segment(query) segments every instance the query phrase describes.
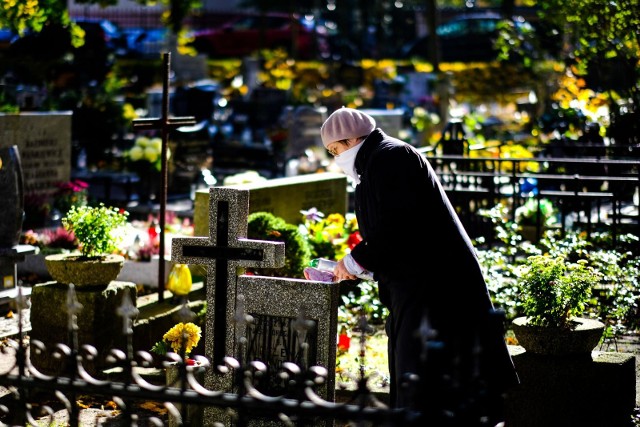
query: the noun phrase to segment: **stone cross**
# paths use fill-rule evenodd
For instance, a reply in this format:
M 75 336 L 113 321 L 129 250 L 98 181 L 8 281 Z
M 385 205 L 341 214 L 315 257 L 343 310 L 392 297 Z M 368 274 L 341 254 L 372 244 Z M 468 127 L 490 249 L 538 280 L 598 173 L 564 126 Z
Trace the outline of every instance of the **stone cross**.
M 168 137 L 170 130 L 183 126 L 192 125 L 196 123 L 195 117 L 190 116 L 186 117 L 169 117 L 169 81 L 171 73 L 170 70 L 170 53 L 163 53 L 163 64 L 164 68 L 163 79 L 162 106 L 162 114 L 160 118 L 151 118 L 137 119 L 132 122 L 134 129 L 160 129 L 162 142 L 161 153 L 161 191 L 159 221 L 160 232 L 159 239 L 161 263 L 159 261 L 158 282 L 158 291 L 159 301 L 164 301 L 164 289 L 165 265 L 164 261 L 165 238 L 166 205 L 167 191 L 167 153 Z
M 212 365 L 216 369 L 224 363 L 224 357 L 234 353 L 234 339 L 230 339 L 234 317 L 237 292 L 237 267 L 270 268 L 278 268 L 284 265 L 284 243 L 247 239 L 249 200 L 249 191 L 218 187 L 211 187 L 210 192 L 209 237 L 176 238 L 172 239 L 172 261 L 176 263 L 191 264 L 204 264 L 207 268 L 206 290 L 207 306 L 206 324 L 208 329 L 205 342 L 205 355 L 213 355 Z

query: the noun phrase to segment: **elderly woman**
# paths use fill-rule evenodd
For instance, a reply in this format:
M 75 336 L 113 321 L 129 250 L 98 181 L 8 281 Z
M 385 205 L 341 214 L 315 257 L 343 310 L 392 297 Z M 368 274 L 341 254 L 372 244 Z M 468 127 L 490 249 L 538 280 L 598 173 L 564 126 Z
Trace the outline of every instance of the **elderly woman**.
M 355 212 L 363 240 L 333 268 L 337 280 L 354 280 L 366 271 L 372 271 L 378 284 L 381 302 L 389 309 L 386 330 L 389 339 L 388 354 L 391 377 L 390 395 L 392 407 L 415 406 L 426 409 L 430 420 L 444 420 L 472 399 L 471 390 L 481 388 L 481 396 L 489 397 L 480 411 L 490 418 L 493 425 L 501 421 L 503 394 L 519 381 L 505 342 L 502 318 L 496 314 L 472 243 L 429 162 L 412 146 L 383 132 L 370 115 L 356 109 L 340 108 L 332 113 L 321 127 L 321 137 L 324 145 L 342 171 L 355 181 Z M 416 373 L 421 379 L 418 390 L 403 386 L 403 380 Z

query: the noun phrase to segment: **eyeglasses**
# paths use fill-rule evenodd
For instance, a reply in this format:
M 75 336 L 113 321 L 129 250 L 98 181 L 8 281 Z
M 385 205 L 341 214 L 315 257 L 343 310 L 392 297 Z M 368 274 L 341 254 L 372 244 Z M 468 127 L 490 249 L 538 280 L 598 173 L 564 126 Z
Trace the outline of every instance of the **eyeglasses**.
M 328 154 L 334 157 L 338 156 L 340 153 L 335 149 L 337 148 L 328 148 L 325 150 L 329 153 Z M 335 144 L 339 144 L 344 146 L 349 147 L 349 143 L 348 139 L 342 139 L 344 140 L 339 140 L 335 142 Z

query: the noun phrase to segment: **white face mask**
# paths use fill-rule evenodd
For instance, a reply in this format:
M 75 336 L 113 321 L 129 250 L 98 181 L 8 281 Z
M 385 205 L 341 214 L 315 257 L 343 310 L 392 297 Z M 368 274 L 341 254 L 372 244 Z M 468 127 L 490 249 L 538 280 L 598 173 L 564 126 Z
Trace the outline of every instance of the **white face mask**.
M 355 146 L 350 148 L 334 158 L 337 165 L 341 168 L 344 173 L 349 176 L 355 181 L 356 185 L 360 183 L 360 179 L 355 169 L 355 162 L 356 156 L 358 152 L 362 145 L 362 141 Z

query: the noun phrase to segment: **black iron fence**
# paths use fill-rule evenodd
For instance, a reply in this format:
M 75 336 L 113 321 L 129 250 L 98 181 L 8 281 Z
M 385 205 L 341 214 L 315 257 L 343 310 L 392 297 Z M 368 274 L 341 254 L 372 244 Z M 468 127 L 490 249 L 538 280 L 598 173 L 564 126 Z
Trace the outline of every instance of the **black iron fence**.
M 462 387 L 457 378 L 451 378 L 451 404 L 443 411 L 429 413 L 429 401 L 422 392 L 429 386 L 416 377 L 407 378 L 405 386 L 416 390 L 415 404 L 405 408 L 390 408 L 376 397 L 361 369 L 357 381 L 357 388 L 342 402 L 324 400 L 315 390 L 333 373 L 322 367 L 284 362 L 278 374 L 286 388 L 276 395 L 263 389 L 266 366 L 262 361 L 244 361 L 229 357 L 225 358 L 225 365 L 214 368 L 232 373 L 233 383 L 230 390 L 212 390 L 204 387 L 202 371 L 213 368 L 205 356 L 191 356 L 195 362 L 191 365 L 186 362 L 185 354 L 169 353 L 162 362 L 163 370 L 173 370 L 172 380 L 152 381 L 140 371 L 152 365 L 155 357 L 145 351 L 134 351 L 133 320 L 138 314 L 127 291 L 117 312 L 122 319 L 125 348 L 111 350 L 108 358 L 113 366 L 100 373 L 89 374 L 83 365 L 100 356 L 92 346 L 79 344 L 77 317 L 80 308 L 71 285 L 67 297 L 68 329 L 71 345 L 59 344 L 48 350 L 41 341 L 29 342 L 20 327 L 16 338 L 7 340 L 2 348 L 3 357 L 11 356 L 14 361 L 0 372 L 0 384 L 9 392 L 0 398 L 0 422 L 10 426 L 39 425 L 56 425 L 52 400 L 63 406 L 70 426 L 87 426 L 86 420 L 81 424 L 82 412 L 77 400 L 82 396 L 90 396 L 94 399 L 103 398 L 115 406 L 111 408 L 112 418 L 107 425 L 130 426 L 150 426 L 171 425 L 180 426 L 219 425 L 206 418 L 205 408 L 216 408 L 236 426 L 272 424 L 253 424 L 258 420 L 262 422 L 274 421 L 279 425 L 313 426 L 354 425 L 381 426 L 414 426 L 437 425 L 476 427 L 494 425 L 484 412 L 488 407 L 483 404 L 489 395 L 483 385 L 483 380 L 477 372 Z M 60 372 L 41 372 L 28 355 L 34 352 L 47 352 L 59 361 Z M 429 352 L 432 357 L 442 345 L 432 340 L 432 331 L 426 329 L 422 333 L 424 357 Z M 358 326 L 361 336 L 360 360 L 365 359 L 366 337 L 370 329 L 363 318 Z M 145 403 L 154 402 L 167 409 L 165 415 L 153 415 L 142 409 Z M 17 312 L 20 317 L 27 300 L 19 293 L 17 300 Z M 194 316 L 185 303 L 180 311 L 184 322 Z M 238 322 L 249 321 L 250 317 L 239 308 L 236 314 Z M 308 332 L 301 326 L 296 332 L 302 334 Z M 499 312 L 494 319 L 504 320 Z M 243 354 L 241 338 L 239 354 Z M 105 375 L 117 371 L 117 375 Z
M 436 155 L 425 149 L 425 154 L 438 174 L 448 194 L 471 235 L 491 238 L 491 221 L 478 216 L 479 210 L 490 208 L 502 200 L 510 206 L 511 219 L 515 221 L 516 209 L 531 199 L 536 200 L 539 208 L 541 199 L 550 199 L 559 212 L 561 230 L 580 228 L 586 231 L 588 235 L 597 230 L 606 230 L 612 233 L 614 241 L 621 232 L 628 232 L 640 236 L 640 211 L 638 207 L 638 197 L 640 190 L 640 159 L 621 160 L 594 158 L 511 158 L 471 157 L 467 155 Z M 544 224 L 537 222 L 536 227 L 537 237 L 541 232 Z

